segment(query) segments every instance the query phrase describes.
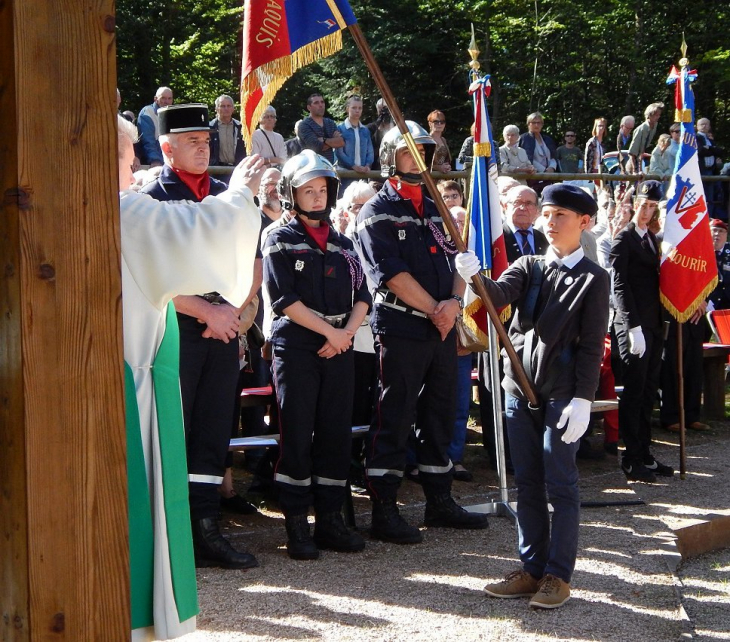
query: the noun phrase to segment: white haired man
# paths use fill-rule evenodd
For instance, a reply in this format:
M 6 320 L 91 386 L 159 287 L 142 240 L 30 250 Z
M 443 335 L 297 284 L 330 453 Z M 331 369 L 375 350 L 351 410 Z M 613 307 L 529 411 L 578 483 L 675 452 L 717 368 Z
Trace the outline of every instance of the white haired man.
M 137 124 L 139 133 L 141 152 L 140 162 L 153 167 L 163 165 L 163 157 L 159 142 L 159 126 L 157 113 L 159 109 L 173 104 L 173 92 L 169 87 L 161 86 L 156 91 L 153 103 L 144 107 L 138 115 Z
M 260 177 L 261 165 L 256 158 L 248 159 L 234 171 L 228 191 L 199 203 L 163 203 L 128 189 L 135 180 L 130 167 L 134 158 L 133 145 L 137 135 L 134 125 L 118 117 L 123 320 L 127 427 L 132 624 L 133 639 L 169 639 L 193 632 L 198 609 L 184 459 L 185 446 L 178 372 L 179 347 L 177 323 L 171 301 L 176 295 L 189 294 L 213 285 L 234 304 L 242 303 L 251 286 L 259 218 L 253 199 Z M 190 256 L 206 256 L 205 262 L 190 261 Z
M 236 551 L 221 534 L 218 525 L 220 506 L 219 486 L 223 483 L 234 410 L 239 368 L 238 334 L 240 313 L 253 299 L 262 282 L 261 261 L 256 261 L 251 288 L 242 306 L 235 306 L 212 286 L 199 289 L 198 295 L 177 296 L 174 301 L 180 332 L 180 381 L 185 419 L 191 519 L 193 524 L 196 563 L 200 566 L 217 566 L 225 568 L 245 568 L 255 565 L 253 556 Z M 166 164 L 157 180 L 144 187 L 142 192 L 160 201 L 202 201 L 209 195 L 218 195 L 227 190 L 226 184 L 211 178 L 207 173 L 209 149 L 208 107 L 200 104 L 187 104 L 168 107 L 159 111 L 160 142 Z M 210 257 L 190 253 L 189 257 L 194 263 L 204 264 Z M 257 249 L 256 259 L 262 258 Z
M 234 166 L 241 162 L 246 155 L 246 150 L 242 135 L 242 123 L 232 117 L 235 110 L 233 99 L 227 95 L 221 95 L 216 98 L 215 103 L 216 118 L 210 121 L 210 165 L 217 166 Z

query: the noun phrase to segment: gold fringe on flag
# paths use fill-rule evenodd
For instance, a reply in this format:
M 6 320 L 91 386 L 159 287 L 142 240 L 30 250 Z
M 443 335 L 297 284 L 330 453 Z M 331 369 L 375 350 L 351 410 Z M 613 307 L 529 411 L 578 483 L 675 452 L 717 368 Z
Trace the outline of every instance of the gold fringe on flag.
M 687 123 L 692 122 L 692 113 L 690 109 L 675 109 L 675 122 L 682 122 Z
M 474 143 L 473 155 L 483 157 L 491 157 L 491 144 L 488 142 L 484 142 L 480 143 Z
M 683 323 L 689 320 L 695 313 L 698 309 L 701 303 L 707 299 L 707 298 L 716 287 L 719 279 L 715 276 L 712 280 L 687 308 L 684 312 L 680 312 L 668 298 L 660 290 L 660 298 L 661 302 L 667 310 L 679 323 Z
M 241 93 L 241 105 L 244 112 L 248 97 L 262 88 L 262 98 L 258 103 L 252 115 L 251 122 L 252 132 L 256 127 L 263 113 L 283 84 L 298 70 L 320 59 L 333 55 L 342 49 L 342 32 L 339 30 L 335 32 L 306 45 L 289 55 L 272 61 L 252 71 L 242 80 Z M 252 149 L 251 132 L 244 125 L 242 135 L 248 151 Z M 261 87 L 260 78 L 266 79 L 265 88 Z M 246 118 L 244 113 L 242 119 Z

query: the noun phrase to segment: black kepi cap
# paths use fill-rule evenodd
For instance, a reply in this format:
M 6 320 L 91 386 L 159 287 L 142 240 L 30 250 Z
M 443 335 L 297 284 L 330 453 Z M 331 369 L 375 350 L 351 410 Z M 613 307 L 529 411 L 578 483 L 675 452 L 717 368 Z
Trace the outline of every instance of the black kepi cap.
M 638 188 L 635 195 L 635 198 L 640 198 L 655 201 L 662 201 L 662 191 L 661 182 L 654 180 L 646 180 Z
M 160 108 L 157 113 L 158 114 L 159 132 L 160 135 L 188 132 L 195 131 L 210 131 L 207 105 L 203 104 L 178 104 Z
M 574 185 L 559 183 L 549 185 L 543 190 L 541 206 L 550 205 L 571 210 L 579 214 L 594 216 L 597 211 L 597 204 L 593 197 L 581 188 Z

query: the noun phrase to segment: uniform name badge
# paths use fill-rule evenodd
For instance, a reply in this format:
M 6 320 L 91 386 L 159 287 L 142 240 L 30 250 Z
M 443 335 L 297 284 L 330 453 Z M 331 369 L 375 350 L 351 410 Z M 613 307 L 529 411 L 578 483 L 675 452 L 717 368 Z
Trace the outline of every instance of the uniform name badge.
M 297 260 L 295 263 L 294 267 L 296 271 L 302 271 L 304 268 L 304 261 L 300 260 Z
M 406 238 L 406 231 L 404 230 L 399 230 L 398 232 L 398 236 L 399 240 L 405 240 Z

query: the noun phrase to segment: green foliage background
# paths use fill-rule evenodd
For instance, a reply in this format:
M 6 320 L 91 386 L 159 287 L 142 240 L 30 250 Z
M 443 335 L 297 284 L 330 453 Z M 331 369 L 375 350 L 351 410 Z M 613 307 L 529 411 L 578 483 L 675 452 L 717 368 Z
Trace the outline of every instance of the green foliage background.
M 622 0 L 351 0 L 351 5 L 406 117 L 424 123 L 428 112 L 439 108 L 447 114 L 447 138 L 456 153 L 471 124 L 471 103 L 467 95 L 470 25 L 475 27 L 483 72 L 492 74 L 493 88 L 491 110 L 495 132 L 499 137 L 503 126 L 514 122 L 524 132 L 526 115 L 538 109 L 544 113 L 547 131 L 560 139 L 565 128 L 576 128 L 583 143 L 589 137 L 594 117 L 608 117 L 610 141 L 614 141 L 621 116 L 631 113 L 641 122 L 645 105 L 660 100 L 668 104 L 659 126 L 666 131 L 673 119 L 673 89 L 664 83 L 671 65 L 678 62 L 683 31 L 691 63 L 700 76 L 694 85 L 697 115 L 711 118 L 718 142 L 730 140 L 730 41 L 730 4 L 725 0 L 686 3 Z M 123 97 L 122 108 L 136 111 L 150 102 L 158 85 L 172 86 L 176 102 L 207 102 L 212 109 L 214 98 L 223 92 L 238 98 L 241 62 L 242 0 L 117 0 L 118 83 Z M 344 33 L 342 52 L 298 72 L 280 91 L 274 102 L 279 115 L 278 130 L 288 139 L 296 121 L 305 114 L 306 97 L 316 89 L 326 96 L 329 115 L 340 122 L 346 97 L 355 90 L 365 95 L 365 122 L 373 118 L 378 93 L 350 36 Z

